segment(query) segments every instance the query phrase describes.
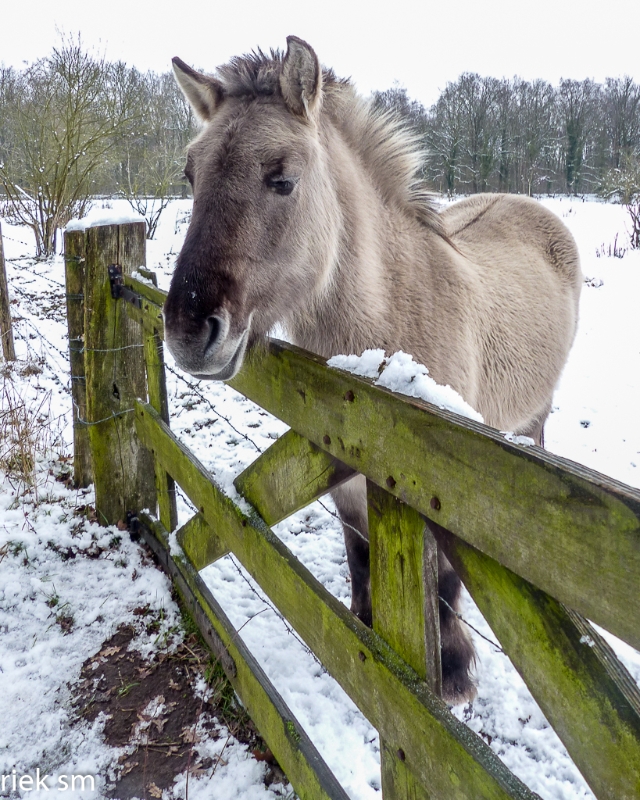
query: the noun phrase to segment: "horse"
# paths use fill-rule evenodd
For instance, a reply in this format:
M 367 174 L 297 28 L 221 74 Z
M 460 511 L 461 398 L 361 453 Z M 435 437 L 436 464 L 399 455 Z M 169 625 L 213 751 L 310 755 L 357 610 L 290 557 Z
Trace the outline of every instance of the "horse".
M 576 244 L 563 223 L 535 200 L 516 195 L 478 194 L 439 210 L 420 176 L 425 157 L 416 139 L 396 117 L 376 110 L 356 93 L 353 84 L 321 66 L 311 45 L 291 35 L 285 51 L 257 52 L 230 60 L 212 76 L 197 72 L 177 57 L 172 60 L 177 81 L 203 126 L 188 148 L 185 173 L 193 188 L 193 214 L 164 305 L 165 339 L 178 367 L 200 379 L 229 380 L 240 370 L 247 349 L 264 340 L 277 323 L 283 325 L 294 343 L 325 358 L 383 347 L 388 355 L 402 349 L 424 365 L 439 384 L 449 384 L 494 427 L 530 436 L 540 445 L 554 390 L 574 339 L 582 280 Z M 443 698 L 453 705 L 475 696 L 473 645 L 457 615 L 462 584 L 443 554 L 438 554 Z M 372 623 L 365 477 L 358 475 L 331 492 L 343 524 L 352 588 L 351 610 L 367 625 Z

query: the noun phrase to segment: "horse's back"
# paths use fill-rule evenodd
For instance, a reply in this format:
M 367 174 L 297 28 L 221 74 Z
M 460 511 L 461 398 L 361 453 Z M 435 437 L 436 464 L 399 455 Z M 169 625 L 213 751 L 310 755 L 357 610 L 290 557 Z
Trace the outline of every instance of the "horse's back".
M 442 215 L 447 233 L 463 252 L 481 263 L 494 264 L 500 259 L 500 247 L 509 260 L 511 269 L 524 268 L 531 258 L 541 258 L 560 277 L 577 300 L 582 279 L 577 248 L 571 233 L 558 217 L 537 201 L 521 195 L 501 194 L 478 194 L 453 204 L 443 211 Z M 512 256 L 516 253 L 523 253 L 524 261 L 515 263 Z
M 470 278 L 475 288 L 473 305 L 468 314 L 478 348 L 477 406 L 488 423 L 501 427 L 526 429 L 533 420 L 546 417 L 553 391 L 566 360 L 575 335 L 582 278 L 575 241 L 562 221 L 538 202 L 522 196 L 480 194 L 456 203 L 441 213 L 446 231 L 460 254 L 453 259 Z

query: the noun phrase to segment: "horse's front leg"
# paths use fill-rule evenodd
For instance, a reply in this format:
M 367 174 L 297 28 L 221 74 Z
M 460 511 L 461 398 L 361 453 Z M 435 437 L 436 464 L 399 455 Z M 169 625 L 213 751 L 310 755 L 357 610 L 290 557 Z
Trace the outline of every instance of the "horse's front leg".
M 352 479 L 333 490 L 331 494 L 340 516 L 343 526 L 348 565 L 351 577 L 352 591 L 351 609 L 367 626 L 372 627 L 372 614 L 370 584 L 370 574 L 366 480 L 363 475 L 356 475 Z

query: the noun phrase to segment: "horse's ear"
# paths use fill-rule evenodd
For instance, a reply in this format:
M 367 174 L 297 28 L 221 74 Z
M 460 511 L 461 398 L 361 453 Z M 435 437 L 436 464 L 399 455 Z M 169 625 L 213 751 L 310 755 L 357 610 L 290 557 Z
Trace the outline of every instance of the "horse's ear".
M 207 122 L 211 119 L 224 94 L 222 85 L 215 79 L 194 70 L 179 58 L 175 56 L 172 61 L 174 71 L 177 82 L 197 115 L 202 121 Z
M 322 73 L 318 59 L 313 49 L 304 41 L 294 36 L 288 36 L 287 41 L 287 51 L 283 61 L 282 72 L 280 78 L 280 87 L 286 104 L 293 113 L 310 119 L 314 119 L 320 107 L 322 91 Z

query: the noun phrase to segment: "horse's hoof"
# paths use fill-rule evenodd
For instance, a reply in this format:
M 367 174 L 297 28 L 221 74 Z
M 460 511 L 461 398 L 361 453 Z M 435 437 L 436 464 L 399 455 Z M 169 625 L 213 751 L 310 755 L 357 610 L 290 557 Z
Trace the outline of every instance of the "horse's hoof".
M 463 704 L 471 701 L 477 696 L 477 688 L 467 669 L 443 676 L 442 696 L 444 701 L 451 706 Z
M 371 609 L 357 609 L 351 608 L 352 611 L 367 627 L 372 628 L 372 613 Z

